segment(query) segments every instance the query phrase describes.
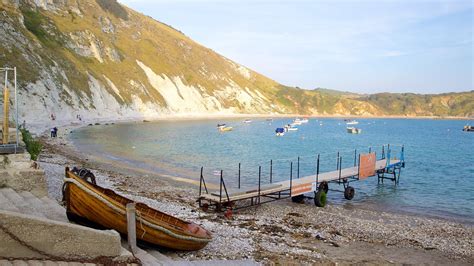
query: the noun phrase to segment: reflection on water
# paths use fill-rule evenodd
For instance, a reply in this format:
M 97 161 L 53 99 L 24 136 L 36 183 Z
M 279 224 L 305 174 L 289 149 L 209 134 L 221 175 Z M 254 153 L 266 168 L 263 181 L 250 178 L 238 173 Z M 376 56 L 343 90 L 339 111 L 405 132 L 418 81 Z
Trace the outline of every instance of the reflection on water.
M 261 119 L 254 119 L 251 124 L 242 123 L 242 119 L 226 119 L 224 120 L 180 121 L 165 121 L 150 123 L 131 123 L 88 127 L 75 131 L 71 137 L 82 151 L 166 175 L 198 179 L 201 166 L 203 165 L 206 178 L 209 182 L 217 180 L 217 173 L 222 169 L 228 187 L 237 187 L 238 163 L 241 162 L 241 177 L 243 185 L 250 185 L 258 182 L 258 167 L 262 166 L 261 182 L 269 182 L 270 160 L 273 160 L 273 181 L 289 179 L 291 161 L 294 165 L 294 177 L 296 177 L 297 156 L 300 156 L 300 176 L 314 174 L 316 166 L 316 154 L 321 153 L 321 171 L 331 171 L 336 169 L 338 150 L 345 168 L 351 166 L 354 161 L 354 149 L 367 152 L 369 147 L 388 143 L 405 145 L 407 167 L 402 170 L 400 185 L 395 187 L 390 180 L 379 186 L 375 177 L 363 182 L 355 182 L 356 196 L 350 204 L 361 204 L 434 215 L 462 217 L 474 221 L 474 162 L 474 133 L 462 132 L 462 128 L 468 121 L 452 120 L 360 119 L 358 127 L 362 129 L 362 135 L 346 134 L 345 123 L 342 119 L 310 119 L 310 123 L 301 125 L 297 132 L 288 132 L 284 137 L 276 137 L 274 133 L 275 128 L 291 122 L 291 119 L 275 119 L 271 122 Z M 330 192 L 328 196 L 331 202 L 346 203 L 341 193 Z M 216 125 L 223 122 L 233 127 L 233 132 L 217 132 Z

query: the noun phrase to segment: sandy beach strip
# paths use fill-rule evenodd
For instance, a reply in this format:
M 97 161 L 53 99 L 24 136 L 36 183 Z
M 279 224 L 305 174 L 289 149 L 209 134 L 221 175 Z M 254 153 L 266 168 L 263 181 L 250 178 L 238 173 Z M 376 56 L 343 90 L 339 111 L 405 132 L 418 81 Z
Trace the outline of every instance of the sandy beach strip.
M 424 217 L 370 210 L 355 207 L 347 208 L 329 203 L 325 208 L 316 208 L 309 198 L 304 204 L 295 204 L 289 199 L 237 211 L 231 219 L 225 219 L 222 213 L 206 212 L 199 210 L 196 201 L 198 187 L 152 173 L 137 172 L 133 169 L 121 167 L 120 163 L 106 162 L 100 158 L 88 157 L 77 150 L 69 139 L 69 133 L 82 125 L 60 127 L 58 138 L 52 139 L 45 134 L 40 138 L 44 144 L 44 150 L 39 159 L 40 166 L 46 170 L 50 196 L 60 201 L 64 166 L 76 166 L 90 168 L 96 176 L 99 185 L 110 188 L 121 194 L 178 217 L 201 224 L 213 233 L 213 241 L 203 250 L 192 252 L 177 252 L 162 250 L 165 255 L 186 260 L 219 259 L 251 259 L 265 264 L 312 263 L 416 264 L 437 264 L 474 265 L 474 229 L 472 225 Z

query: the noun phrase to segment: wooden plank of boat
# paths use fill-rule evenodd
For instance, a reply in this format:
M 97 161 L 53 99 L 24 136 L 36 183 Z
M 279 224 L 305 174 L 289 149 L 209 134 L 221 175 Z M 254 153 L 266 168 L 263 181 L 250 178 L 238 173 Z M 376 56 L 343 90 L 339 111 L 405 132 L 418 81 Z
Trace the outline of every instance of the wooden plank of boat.
M 87 220 L 104 228 L 116 230 L 123 234 L 127 234 L 126 204 L 134 201 L 117 194 L 111 190 L 103 188 L 86 181 L 80 177 L 78 172 L 74 172 L 66 168 L 65 186 L 63 191 L 67 209 L 68 218 L 76 221 Z M 172 216 L 154 209 L 142 203 L 136 203 L 137 219 L 137 225 L 136 232 L 138 240 L 165 247 L 177 250 L 197 250 L 203 248 L 212 238 L 210 233 L 197 224 L 184 221 Z

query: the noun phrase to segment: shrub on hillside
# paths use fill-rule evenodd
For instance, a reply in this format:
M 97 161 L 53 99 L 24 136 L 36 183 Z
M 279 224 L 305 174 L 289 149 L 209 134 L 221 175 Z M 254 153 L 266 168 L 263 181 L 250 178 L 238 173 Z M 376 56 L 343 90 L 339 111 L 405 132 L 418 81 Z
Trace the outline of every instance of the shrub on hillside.
M 25 129 L 21 129 L 22 137 L 24 142 L 26 146 L 27 151 L 29 152 L 32 160 L 36 161 L 42 149 L 42 145 L 41 144 L 38 140 L 34 139 L 29 131 Z

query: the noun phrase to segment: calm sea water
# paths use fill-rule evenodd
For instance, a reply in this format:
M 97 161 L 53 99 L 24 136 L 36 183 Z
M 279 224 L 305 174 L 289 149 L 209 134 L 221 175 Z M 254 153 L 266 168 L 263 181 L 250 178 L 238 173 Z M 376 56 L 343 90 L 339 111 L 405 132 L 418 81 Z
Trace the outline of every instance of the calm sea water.
M 474 223 L 474 133 L 464 132 L 460 129 L 470 121 L 454 120 L 365 119 L 359 119 L 359 126 L 363 131 L 361 135 L 346 134 L 346 123 L 341 119 L 310 119 L 309 123 L 301 125 L 297 132 L 288 132 L 284 137 L 275 137 L 274 129 L 292 121 L 289 119 L 275 119 L 271 122 L 264 119 L 255 119 L 249 124 L 242 123 L 242 119 L 222 119 L 195 121 L 167 121 L 148 123 L 130 123 L 87 127 L 74 131 L 71 137 L 79 149 L 85 153 L 97 155 L 132 166 L 154 171 L 161 174 L 194 179 L 198 180 L 200 168 L 204 166 L 204 175 L 207 182 L 218 182 L 218 174 L 222 169 L 227 187 L 236 187 L 238 182 L 238 164 L 241 163 L 241 186 L 249 186 L 258 182 L 258 172 L 261 165 L 261 183 L 269 182 L 270 160 L 273 160 L 272 180 L 276 181 L 288 179 L 290 175 L 290 162 L 293 162 L 293 178 L 298 176 L 297 157 L 300 156 L 299 175 L 303 176 L 315 174 L 316 154 L 320 153 L 321 171 L 330 171 L 336 169 L 338 151 L 342 158 L 343 168 L 354 165 L 354 149 L 367 152 L 370 146 L 381 156 L 381 144 L 405 145 L 406 168 L 402 169 L 400 184 L 396 186 L 387 179 L 384 184 L 377 184 L 377 178 L 352 183 L 356 190 L 356 197 L 351 201 L 344 200 L 342 193 L 330 192 L 328 196 L 331 203 L 367 206 L 426 215 L 459 219 Z M 223 122 L 235 128 L 232 132 L 218 133 L 215 124 Z M 395 154 L 400 148 L 392 145 Z M 332 184 L 332 188 L 343 188 Z

